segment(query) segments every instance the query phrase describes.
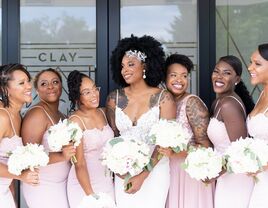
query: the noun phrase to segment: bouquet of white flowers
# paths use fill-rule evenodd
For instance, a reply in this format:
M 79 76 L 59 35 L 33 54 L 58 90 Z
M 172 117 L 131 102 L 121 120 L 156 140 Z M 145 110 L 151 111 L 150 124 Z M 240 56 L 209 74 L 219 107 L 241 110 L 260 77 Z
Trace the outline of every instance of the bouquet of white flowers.
M 184 150 L 187 150 L 187 146 L 190 140 L 190 135 L 182 126 L 182 125 L 175 121 L 160 119 L 157 123 L 153 125 L 149 133 L 150 140 L 152 144 L 158 145 L 165 148 L 171 147 L 173 151 L 177 153 Z
M 194 148 L 190 149 L 184 163 L 182 163 L 182 168 L 193 178 L 198 180 L 202 180 L 211 179 L 217 177 L 221 171 L 224 164 L 224 159 L 215 151 L 211 148 L 208 148 L 200 147 L 198 148 Z
M 254 173 L 260 170 L 262 170 L 263 166 L 267 165 L 268 159 L 268 146 L 266 142 L 263 140 L 250 138 L 248 137 L 244 139 L 242 138 L 241 138 L 231 143 L 231 144 L 226 150 L 224 154 L 224 158 L 225 157 L 227 161 L 226 166 L 227 171 L 233 173 Z
M 122 137 L 115 137 L 107 142 L 104 148 L 102 155 L 102 164 L 107 166 L 111 171 L 117 174 L 123 175 L 127 174 L 125 181 L 125 185 L 128 185 L 127 182 L 130 177 L 137 175 L 142 172 L 144 168 L 150 161 L 150 149 L 148 145 L 142 141 L 136 141 L 135 139 L 131 138 L 126 139 Z
M 101 193 L 94 194 L 87 196 L 83 197 L 82 201 L 81 202 L 77 208 L 116 208 L 115 202 L 114 201 L 108 194 L 99 192 Z
M 71 142 L 73 143 L 76 148 L 80 143 L 83 135 L 83 134 L 82 130 L 77 123 L 71 121 L 65 118 L 62 122 L 60 119 L 59 123 L 52 126 L 48 129 L 48 133 L 49 133 L 47 140 L 48 140 L 49 149 L 54 152 L 56 152 L 61 151 L 63 146 L 67 145 Z M 77 162 L 77 161 L 74 155 L 71 159 L 72 164 Z
M 13 151 L 10 154 L 7 165 L 8 165 L 8 171 L 13 174 L 16 175 L 20 175 L 23 170 L 29 169 L 33 171 L 35 167 L 36 168 L 37 168 L 41 166 L 45 166 L 49 163 L 49 158 L 47 154 L 46 154 L 42 145 L 28 143 L 26 146 L 19 146 Z

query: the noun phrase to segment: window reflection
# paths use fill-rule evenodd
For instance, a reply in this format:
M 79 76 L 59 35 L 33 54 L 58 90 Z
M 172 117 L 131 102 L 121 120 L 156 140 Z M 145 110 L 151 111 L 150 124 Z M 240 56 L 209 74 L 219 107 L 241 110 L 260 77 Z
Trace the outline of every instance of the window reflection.
M 137 36 L 141 36 L 145 34 L 153 36 L 163 43 L 167 54 L 177 52 L 189 56 L 195 65 L 195 69 L 197 69 L 198 58 L 197 53 L 198 46 L 197 41 L 197 0 L 190 1 L 178 0 L 146 0 L 142 1 L 130 0 L 121 0 L 121 38 L 128 37 L 132 34 Z M 197 84 L 197 70 L 192 72 L 190 90 L 194 93 L 198 93 Z
M 21 40 L 20 45 L 21 63 L 27 66 L 33 76 L 40 70 L 51 67 L 57 69 L 61 74 L 63 78 L 63 94 L 61 98 L 60 109 L 65 113 L 67 113 L 69 106 L 67 91 L 67 86 L 66 79 L 70 71 L 75 69 L 90 75 L 95 80 L 96 50 L 96 0 L 63 1 L 59 0 L 49 1 L 35 1 L 21 0 L 20 7 Z M 38 101 L 38 97 L 34 95 L 34 101 L 32 104 Z
M 268 31 L 264 29 L 268 27 L 267 15 L 268 5 L 268 0 L 252 0 L 248 1 L 240 0 L 235 1 L 223 0 L 216 0 L 216 37 L 217 59 L 222 56 L 229 54 L 235 55 L 240 58 L 243 64 L 244 72 L 242 75 L 242 78 L 245 83 L 256 101 L 257 97 L 258 97 L 261 90 L 259 86 L 253 87 L 250 83 L 249 73 L 247 71 L 247 66 L 248 66 L 251 54 L 257 47 L 259 44 L 267 42 Z

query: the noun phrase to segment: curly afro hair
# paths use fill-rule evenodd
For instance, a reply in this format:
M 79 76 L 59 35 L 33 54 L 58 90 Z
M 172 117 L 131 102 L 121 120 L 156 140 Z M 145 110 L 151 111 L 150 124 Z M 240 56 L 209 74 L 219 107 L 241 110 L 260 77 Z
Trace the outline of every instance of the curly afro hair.
M 110 61 L 111 63 L 112 77 L 115 82 L 122 87 L 128 86 L 121 74 L 121 70 L 122 68 L 121 63 L 126 51 L 130 50 L 134 51 L 135 50 L 145 53 L 147 57 L 145 60 L 146 70 L 146 77 L 145 82 L 150 86 L 155 87 L 159 85 L 164 79 L 164 70 L 165 54 L 162 47 L 161 43 L 154 38 L 150 36 L 145 35 L 141 37 L 137 37 L 133 35 L 130 37 L 124 38 L 118 42 L 117 47 L 113 50 L 112 55 Z
M 185 55 L 179 54 L 171 54 L 171 55 L 167 57 L 165 64 L 165 77 L 167 74 L 167 72 L 170 65 L 175 64 L 179 64 L 185 67 L 186 68 L 188 73 L 192 73 L 190 72 L 192 71 L 194 66 L 192 61 Z

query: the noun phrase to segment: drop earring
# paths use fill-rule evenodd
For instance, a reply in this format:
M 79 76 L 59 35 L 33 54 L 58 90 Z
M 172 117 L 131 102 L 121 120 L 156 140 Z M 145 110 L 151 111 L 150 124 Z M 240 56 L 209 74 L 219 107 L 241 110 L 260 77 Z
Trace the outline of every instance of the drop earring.
M 145 75 L 146 70 L 144 68 L 143 71 L 143 77 L 142 75 L 143 79 L 146 79 L 146 73 Z

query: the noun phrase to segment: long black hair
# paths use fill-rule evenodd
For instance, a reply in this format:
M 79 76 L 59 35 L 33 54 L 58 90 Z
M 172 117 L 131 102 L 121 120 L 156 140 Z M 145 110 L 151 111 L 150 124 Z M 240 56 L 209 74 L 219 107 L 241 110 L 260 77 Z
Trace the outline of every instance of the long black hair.
M 240 97 L 244 104 L 246 109 L 246 113 L 249 114 L 253 109 L 255 105 L 253 100 L 252 97 L 247 89 L 247 88 L 242 80 L 235 86 L 235 93 Z M 237 76 L 241 77 L 243 69 L 242 66 L 240 59 L 235 56 L 231 55 L 227 55 L 229 56 L 224 56 L 219 59 L 219 62 L 222 61 L 228 64 L 233 68 L 237 75 Z
M 260 54 L 264 59 L 268 61 L 268 43 L 263 43 L 265 44 L 262 44 L 258 46 L 258 50 Z

